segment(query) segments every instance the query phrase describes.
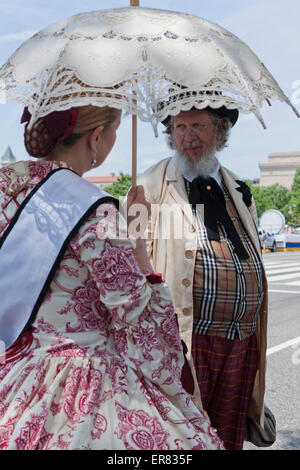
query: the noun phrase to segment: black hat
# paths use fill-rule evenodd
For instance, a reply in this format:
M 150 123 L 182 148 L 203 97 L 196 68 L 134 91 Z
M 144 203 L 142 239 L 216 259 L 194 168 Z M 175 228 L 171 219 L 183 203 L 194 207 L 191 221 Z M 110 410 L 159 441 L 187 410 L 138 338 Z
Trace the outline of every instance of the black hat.
M 239 114 L 238 109 L 229 109 L 224 105 L 218 108 L 212 108 L 211 105 L 199 110 L 204 110 L 215 113 L 222 118 L 227 117 L 231 122 L 233 127 L 237 121 Z M 218 95 L 222 94 L 221 91 L 211 91 L 207 91 L 199 92 L 194 91 L 190 91 L 184 92 L 174 96 L 170 97 L 168 102 L 160 102 L 158 106 L 159 110 L 162 110 L 165 106 L 173 101 L 177 101 L 185 98 L 190 96 L 191 94 L 195 96 L 203 94 L 208 95 Z M 169 114 L 162 122 L 163 125 L 168 126 L 171 117 Z M 190 110 L 198 110 L 194 105 Z M 175 91 L 175 89 L 170 88 L 169 92 Z M 182 88 L 187 88 L 184 86 L 179 86 Z

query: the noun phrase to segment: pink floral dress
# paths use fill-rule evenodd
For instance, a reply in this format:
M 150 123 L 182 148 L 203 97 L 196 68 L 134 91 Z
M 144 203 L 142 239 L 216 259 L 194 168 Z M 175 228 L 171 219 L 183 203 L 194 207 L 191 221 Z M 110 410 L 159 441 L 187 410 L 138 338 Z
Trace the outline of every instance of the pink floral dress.
M 70 242 L 45 298 L 32 325 L 31 332 L 24 335 L 26 345 L 0 365 L 0 449 L 140 449 L 154 450 L 199 449 L 221 449 L 224 445 L 181 385 L 181 371 L 184 359 L 169 291 L 165 284 L 150 284 L 137 266 L 133 252 L 134 244 L 131 240 L 110 238 L 110 225 L 115 220 L 116 208 L 109 203 L 109 214 L 104 226 L 97 212 L 88 218 Z M 0 236 L 5 231 L 20 204 L 37 183 L 61 163 L 45 162 L 19 162 L 0 171 Z

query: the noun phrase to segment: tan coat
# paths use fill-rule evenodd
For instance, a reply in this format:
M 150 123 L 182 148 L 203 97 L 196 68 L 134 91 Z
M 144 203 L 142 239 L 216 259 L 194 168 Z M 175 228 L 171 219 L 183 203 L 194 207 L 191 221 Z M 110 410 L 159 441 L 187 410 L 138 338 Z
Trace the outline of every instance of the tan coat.
M 153 166 L 138 178 L 138 183 L 144 186 L 147 199 L 151 202 L 152 206 L 151 218 L 148 229 L 147 249 L 155 271 L 161 273 L 166 281 L 171 291 L 174 305 L 178 318 L 181 336 L 188 349 L 188 357 L 195 377 L 195 371 L 192 364 L 191 353 L 193 317 L 193 280 L 197 242 L 197 234 L 194 225 L 194 217 L 187 196 L 183 179 L 178 170 L 175 156 L 161 161 Z M 256 332 L 259 351 L 259 364 L 249 411 L 249 416 L 263 424 L 263 409 L 265 385 L 266 352 L 267 310 L 267 283 L 265 273 L 263 269 L 263 278 L 265 294 L 261 308 Z M 231 172 L 222 167 L 220 168 L 226 186 L 230 194 L 245 228 L 258 254 L 261 258 L 261 249 L 256 226 L 257 222 L 256 209 L 253 203 L 248 210 L 243 201 L 241 192 L 235 190 L 239 185 L 234 181 L 238 178 Z M 171 224 L 169 240 L 161 237 L 161 230 L 166 221 L 166 213 L 164 209 L 169 206 L 178 215 L 177 224 Z M 176 232 L 180 218 L 183 222 L 183 238 Z M 199 397 L 199 388 L 195 395 Z

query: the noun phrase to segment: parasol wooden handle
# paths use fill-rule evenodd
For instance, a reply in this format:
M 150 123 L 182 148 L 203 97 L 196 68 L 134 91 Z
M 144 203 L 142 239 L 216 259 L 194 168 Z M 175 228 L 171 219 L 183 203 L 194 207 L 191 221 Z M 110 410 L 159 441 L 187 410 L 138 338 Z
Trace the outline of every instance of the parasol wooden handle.
M 136 186 L 137 168 L 137 117 L 136 115 L 132 115 L 132 186 Z M 130 0 L 130 6 L 139 6 L 139 0 Z
M 136 115 L 132 115 L 132 186 L 136 186 L 137 172 L 137 117 Z

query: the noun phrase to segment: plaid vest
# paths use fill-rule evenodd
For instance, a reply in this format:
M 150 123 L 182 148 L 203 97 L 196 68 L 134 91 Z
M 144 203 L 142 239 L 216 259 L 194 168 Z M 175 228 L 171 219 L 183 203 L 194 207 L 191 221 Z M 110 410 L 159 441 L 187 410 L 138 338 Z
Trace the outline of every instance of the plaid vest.
M 223 182 L 222 187 L 226 203 L 226 208 L 250 258 L 241 261 L 234 251 L 232 243 L 227 237 L 223 226 L 219 224 L 220 241 L 210 241 L 209 242 L 203 220 L 195 208 L 194 213 L 197 228 L 198 240 L 194 276 L 193 288 L 194 318 L 193 331 L 199 334 L 222 337 L 229 339 L 243 339 L 252 335 L 256 329 L 259 310 L 263 300 L 262 265 L 254 247 L 241 222 L 235 207 Z M 185 179 L 186 190 L 189 195 L 190 183 Z M 245 205 L 245 210 L 249 209 Z

